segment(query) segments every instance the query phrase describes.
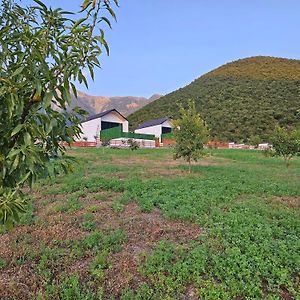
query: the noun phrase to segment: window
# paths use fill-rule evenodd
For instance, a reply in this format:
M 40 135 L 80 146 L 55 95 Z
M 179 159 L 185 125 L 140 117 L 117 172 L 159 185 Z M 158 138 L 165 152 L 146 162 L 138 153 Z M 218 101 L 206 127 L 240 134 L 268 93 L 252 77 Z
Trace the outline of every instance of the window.
M 123 130 L 122 125 L 124 124 L 112 122 L 102 121 L 101 124 L 101 130 L 109 129 L 112 128 L 121 126 L 122 132 Z
M 172 128 L 168 127 L 162 127 L 162 134 L 171 133 L 172 132 Z

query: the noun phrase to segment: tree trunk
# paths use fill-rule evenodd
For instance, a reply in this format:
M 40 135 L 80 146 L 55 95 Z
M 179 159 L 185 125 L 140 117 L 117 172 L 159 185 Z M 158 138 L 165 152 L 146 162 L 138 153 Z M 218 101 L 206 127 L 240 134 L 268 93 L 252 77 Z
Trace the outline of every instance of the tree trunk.
M 290 161 L 292 157 L 291 156 L 287 156 L 286 158 L 285 156 L 285 161 L 287 169 L 290 165 Z
M 191 161 L 190 157 L 188 161 L 189 163 L 189 175 L 191 172 Z

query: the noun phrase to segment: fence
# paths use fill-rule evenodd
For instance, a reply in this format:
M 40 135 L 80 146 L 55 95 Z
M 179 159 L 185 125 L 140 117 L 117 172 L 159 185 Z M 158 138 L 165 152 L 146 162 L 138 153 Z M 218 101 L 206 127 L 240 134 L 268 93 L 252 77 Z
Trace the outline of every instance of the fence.
M 130 145 L 128 144 L 128 140 L 116 139 L 114 139 L 110 141 L 110 147 L 124 148 L 128 148 Z M 140 148 L 155 148 L 155 141 L 153 140 L 135 140 L 138 144 Z
M 102 130 L 100 133 L 100 138 L 101 140 L 105 139 L 109 140 L 119 138 L 128 138 L 146 140 L 155 140 L 155 135 L 146 134 L 142 134 L 130 132 L 123 132 L 121 126 L 117 126 L 119 127 L 115 127 L 108 129 Z
M 163 139 L 168 140 L 174 140 L 174 133 L 172 132 L 168 133 L 166 133 L 161 135 L 161 138 L 162 142 L 165 140 Z
M 80 141 L 75 141 L 70 144 L 71 147 L 96 147 L 97 143 L 96 142 Z M 67 147 L 69 146 L 69 144 L 65 142 L 61 144 L 64 146 Z

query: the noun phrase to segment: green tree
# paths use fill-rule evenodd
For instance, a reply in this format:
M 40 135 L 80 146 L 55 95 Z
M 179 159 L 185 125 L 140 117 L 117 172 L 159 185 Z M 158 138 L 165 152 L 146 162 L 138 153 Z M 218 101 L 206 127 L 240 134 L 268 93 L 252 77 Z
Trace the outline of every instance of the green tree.
M 293 156 L 300 155 L 300 131 L 295 129 L 293 130 L 288 130 L 281 127 L 277 126 L 274 131 L 273 136 L 272 134 L 271 140 L 275 154 L 275 155 L 282 156 L 285 162 L 287 167 L 288 167 Z
M 59 158 L 59 164 L 55 164 L 54 173 L 58 171 L 57 166 L 66 171 L 70 169 L 71 160 L 65 155 L 64 144 L 72 142 L 81 132 L 79 125 L 80 118 L 85 112 L 77 108 L 72 111 L 66 110 L 71 100 L 70 90 L 77 96 L 74 81 L 88 85 L 84 72 L 86 69 L 94 80 L 94 68 L 101 66 L 98 59 L 104 48 L 108 54 L 109 49 L 104 37 L 103 23 L 110 25 L 110 19 L 103 15 L 105 9 L 110 15 L 112 20 L 116 17 L 112 9 L 113 3 L 118 4 L 116 0 L 84 0 L 81 11 L 75 14 L 58 9 L 48 8 L 43 2 L 36 0 L 34 5 L 23 7 L 12 0 L 2 0 L 0 11 L 0 163 L 0 223 L 4 223 L 10 226 L 19 219 L 19 213 L 26 209 L 26 202 L 21 192 L 21 188 L 25 184 L 31 185 L 36 179 L 50 174 L 50 160 L 54 157 Z
M 174 121 L 174 137 L 175 141 L 174 154 L 174 160 L 183 157 L 189 164 L 189 174 L 191 171 L 191 162 L 192 160 L 196 161 L 203 156 L 203 150 L 204 144 L 208 142 L 209 138 L 209 132 L 208 128 L 205 123 L 197 112 L 194 102 L 190 100 L 186 109 L 180 105 L 179 111 L 180 117 Z
M 249 139 L 249 141 L 250 145 L 254 146 L 256 149 L 261 141 L 260 137 L 257 135 L 251 135 Z

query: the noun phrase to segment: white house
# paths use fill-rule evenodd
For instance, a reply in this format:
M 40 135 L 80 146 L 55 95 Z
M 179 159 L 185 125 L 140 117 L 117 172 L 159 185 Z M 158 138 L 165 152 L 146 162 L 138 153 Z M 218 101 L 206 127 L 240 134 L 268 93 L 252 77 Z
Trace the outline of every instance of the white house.
M 173 127 L 171 118 L 165 117 L 163 118 L 150 120 L 143 123 L 139 125 L 139 127 L 133 132 L 137 133 L 146 134 L 150 134 L 155 135 L 155 137 L 159 138 L 160 143 L 161 141 L 161 136 L 162 134 L 171 133 Z
M 119 112 L 115 109 L 111 109 L 86 118 L 81 124 L 82 130 L 81 139 L 86 138 L 89 142 L 95 141 L 95 136 L 99 137 L 101 130 L 103 130 L 115 127 L 121 126 L 123 132 L 128 132 L 128 120 Z

